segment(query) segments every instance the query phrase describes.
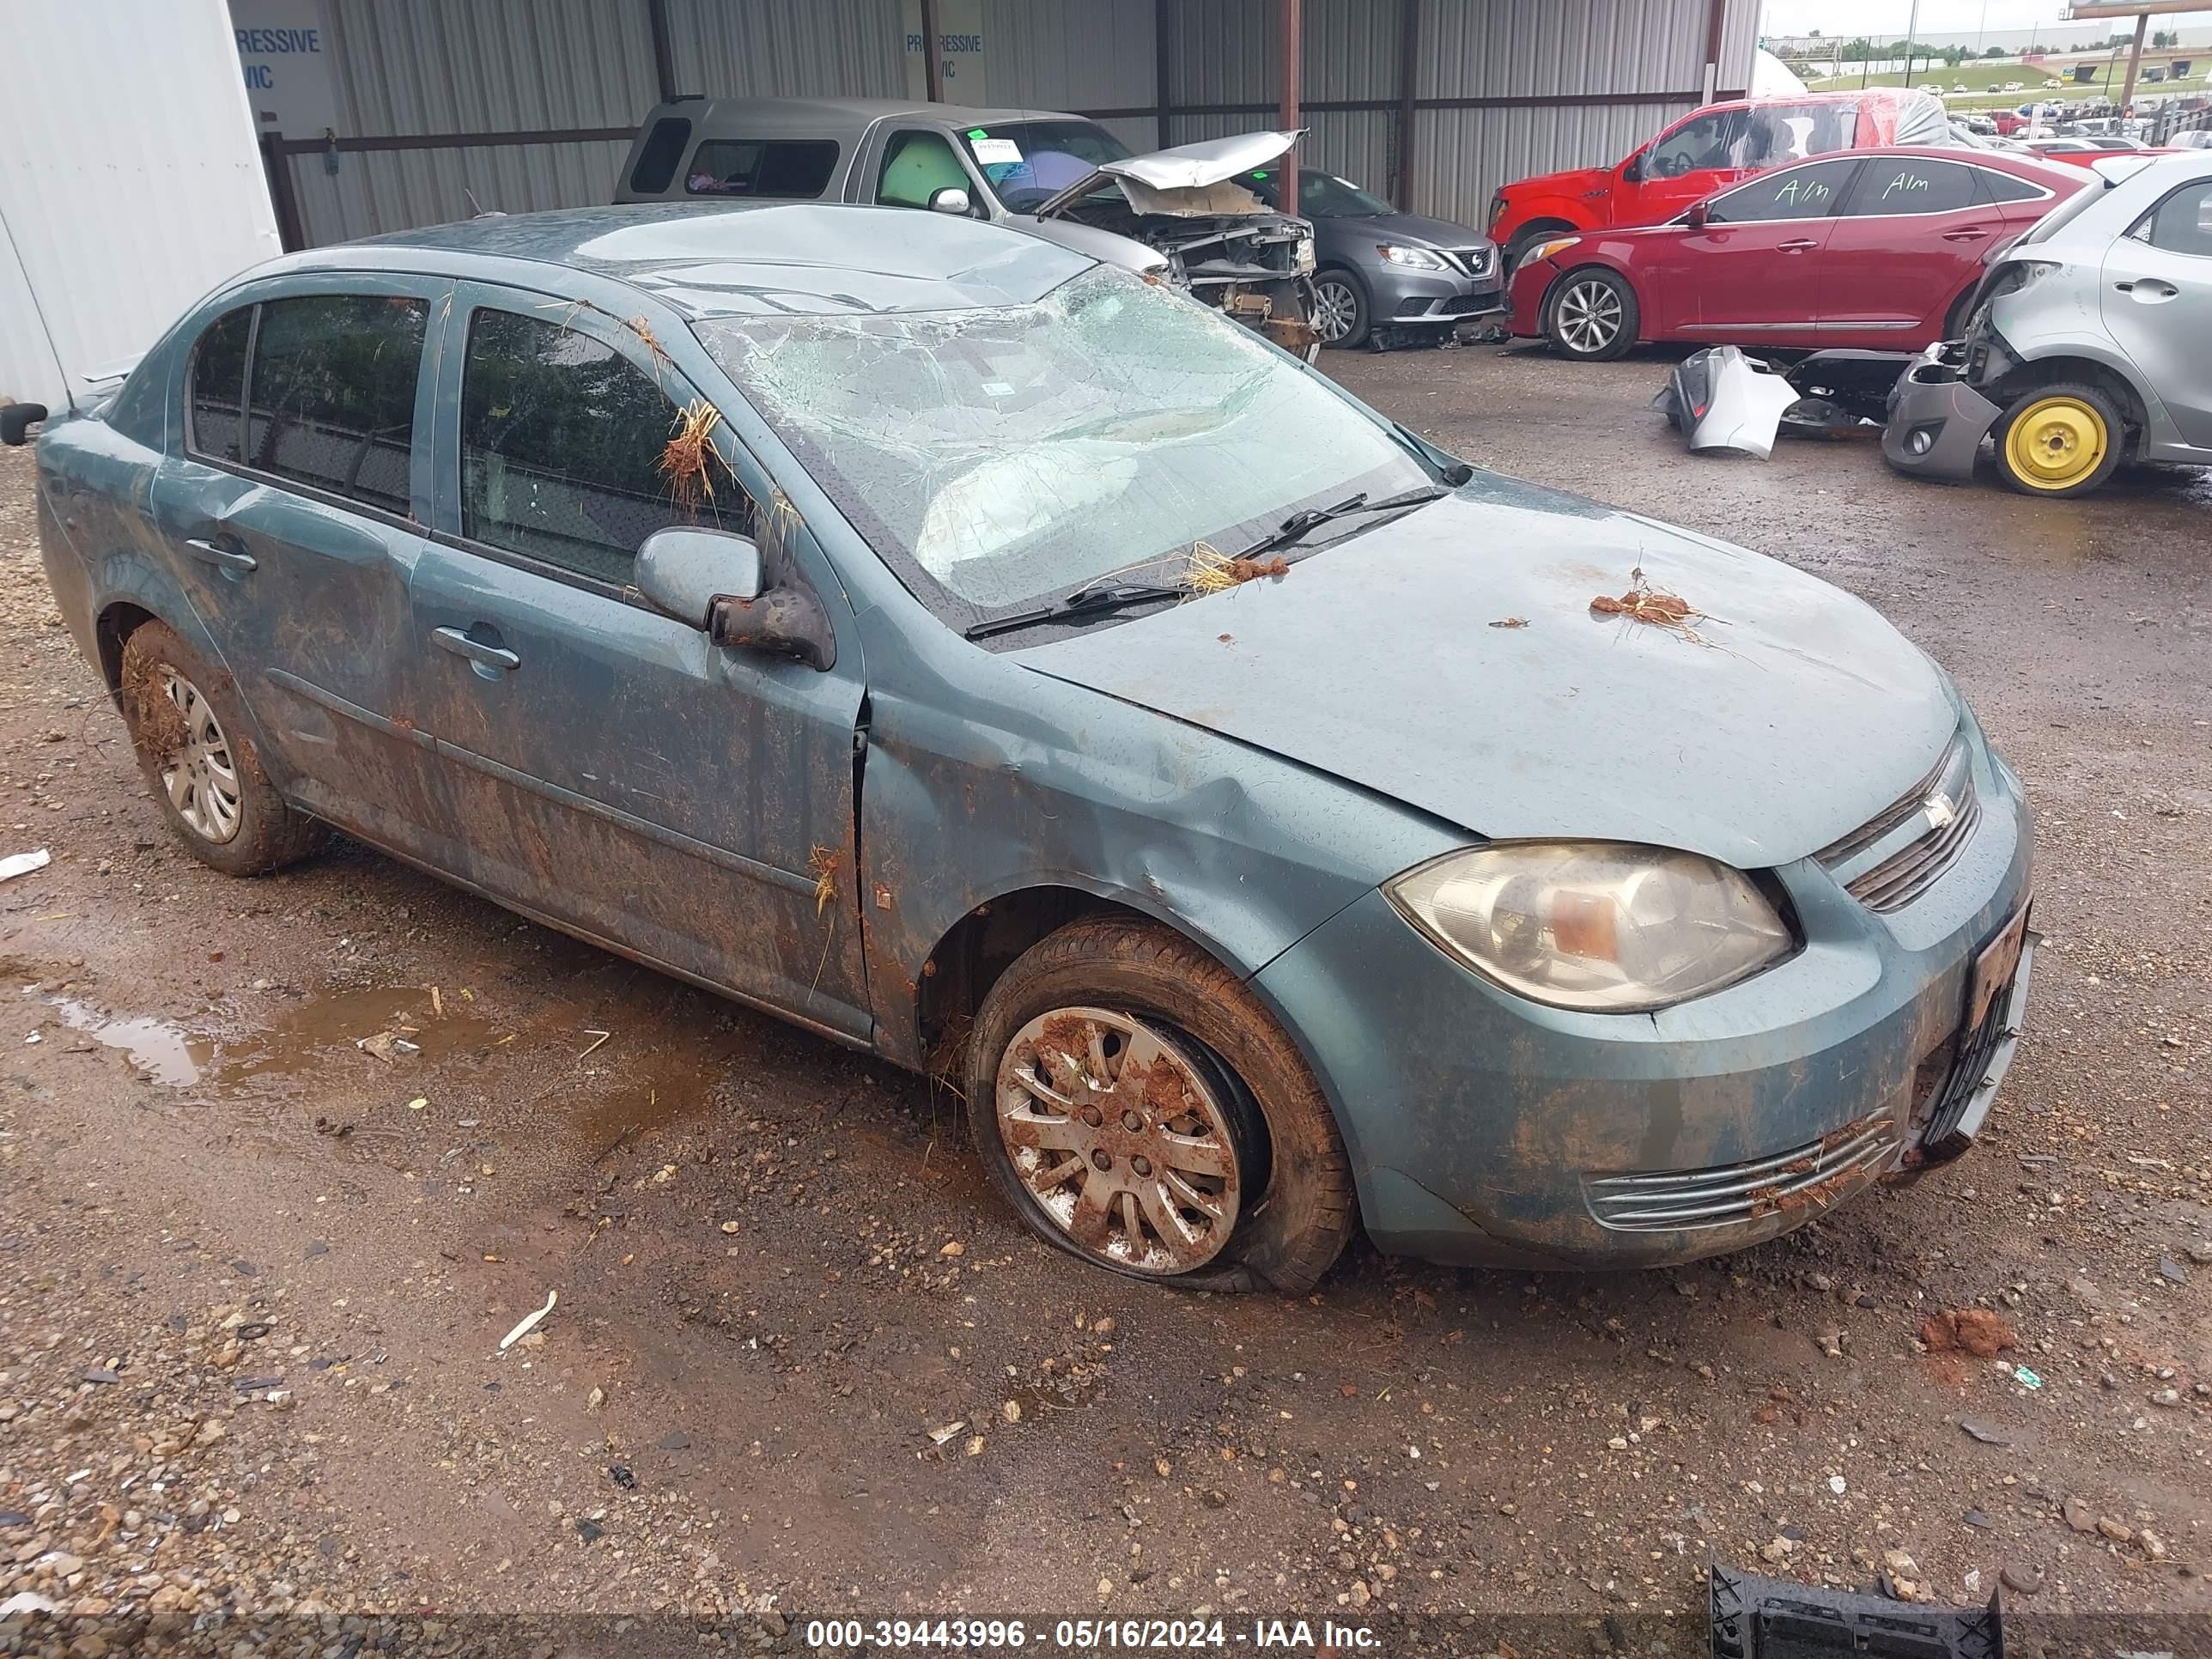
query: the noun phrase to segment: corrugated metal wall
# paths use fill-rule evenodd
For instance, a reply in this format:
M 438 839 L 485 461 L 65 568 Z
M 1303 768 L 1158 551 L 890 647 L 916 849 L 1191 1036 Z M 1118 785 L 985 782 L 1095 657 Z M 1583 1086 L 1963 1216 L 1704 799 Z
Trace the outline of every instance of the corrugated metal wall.
M 277 252 L 277 234 L 223 0 L 105 0 L 95 5 L 9 7 L 0 59 L 0 106 L 9 110 L 12 140 L 0 148 L 0 397 L 63 407 L 69 388 L 82 392 L 82 377 L 143 352 L 184 308 L 222 280 Z
M 1424 107 L 1416 115 L 1416 207 L 1477 223 L 1497 183 L 1558 167 L 1614 161 L 1696 99 L 1705 60 L 1710 0 L 1419 0 L 1417 96 L 1423 100 L 1518 100 L 1565 95 L 1633 100 L 1559 106 Z M 349 137 L 630 127 L 657 95 L 647 0 L 326 0 Z M 607 200 L 625 146 L 604 141 L 388 151 L 293 158 L 307 239 L 322 242 L 467 215 L 471 203 L 512 210 Z M 671 55 L 678 88 L 718 95 L 905 95 L 902 0 L 667 0 Z M 1157 106 L 1156 0 L 980 0 L 991 103 L 1125 112 Z M 1398 0 L 1305 0 L 1302 101 L 1368 107 L 1308 109 L 1304 159 L 1387 193 L 1397 176 L 1401 7 Z M 1181 107 L 1168 120 L 1168 142 L 1178 143 L 1267 125 L 1280 78 L 1276 0 L 1169 0 L 1169 102 Z M 1759 0 L 1729 0 L 1720 87 L 1746 83 L 1756 36 Z M 1153 115 L 1109 115 L 1106 124 L 1135 149 L 1158 143 Z

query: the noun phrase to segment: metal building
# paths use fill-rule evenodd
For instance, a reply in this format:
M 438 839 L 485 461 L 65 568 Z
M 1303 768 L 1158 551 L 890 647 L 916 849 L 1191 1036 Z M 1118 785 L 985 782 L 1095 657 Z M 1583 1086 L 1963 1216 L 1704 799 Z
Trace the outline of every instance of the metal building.
M 273 189 L 289 241 L 311 245 L 466 216 L 479 208 L 517 211 L 607 200 L 631 131 L 667 94 L 924 97 L 933 80 L 945 101 L 1072 110 L 1096 117 L 1138 149 L 1273 125 L 1281 111 L 1285 39 L 1298 62 L 1297 119 L 1310 130 L 1300 155 L 1421 211 L 1480 225 L 1497 185 L 1537 171 L 1618 160 L 1675 113 L 1747 85 L 1756 40 L 1759 0 L 230 0 L 234 12 L 320 14 L 330 117 L 320 131 L 281 131 L 265 121 Z M 941 49 L 932 64 L 921 52 L 925 14 Z

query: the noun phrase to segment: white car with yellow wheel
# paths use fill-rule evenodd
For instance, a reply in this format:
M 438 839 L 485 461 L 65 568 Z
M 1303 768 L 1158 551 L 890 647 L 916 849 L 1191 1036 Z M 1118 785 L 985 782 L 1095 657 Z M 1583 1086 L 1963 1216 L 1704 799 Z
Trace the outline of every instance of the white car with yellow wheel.
M 2033 496 L 2071 497 L 2099 488 L 2124 461 L 2212 467 L 2212 151 L 2175 155 L 2108 176 L 2106 188 L 2073 197 L 1990 263 L 1964 339 L 1933 346 L 1909 367 L 1892 395 L 1883 453 L 1898 470 L 1942 480 L 1971 478 L 1984 438 L 1992 438 L 1996 471 L 2009 487 Z

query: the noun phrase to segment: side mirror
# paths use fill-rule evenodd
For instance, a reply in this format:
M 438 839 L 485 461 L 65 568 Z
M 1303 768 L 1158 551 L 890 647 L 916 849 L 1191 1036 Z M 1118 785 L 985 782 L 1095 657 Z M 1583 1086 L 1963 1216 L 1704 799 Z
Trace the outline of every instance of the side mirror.
M 1620 174 L 1623 181 L 1631 184 L 1642 182 L 1645 175 L 1644 151 L 1639 150 L 1630 156 L 1623 165 Z
M 972 212 L 970 196 L 964 188 L 946 186 L 933 191 L 928 199 L 929 210 L 956 216 L 967 216 Z
M 757 599 L 763 588 L 763 561 L 758 545 L 750 538 L 722 531 L 672 526 L 650 534 L 638 550 L 634 569 L 634 584 L 647 600 L 664 614 L 705 632 L 711 629 L 718 600 Z
M 1681 222 L 1691 230 L 1704 230 L 1710 222 L 1710 213 L 1706 203 L 1700 202 L 1692 205 L 1683 215 Z

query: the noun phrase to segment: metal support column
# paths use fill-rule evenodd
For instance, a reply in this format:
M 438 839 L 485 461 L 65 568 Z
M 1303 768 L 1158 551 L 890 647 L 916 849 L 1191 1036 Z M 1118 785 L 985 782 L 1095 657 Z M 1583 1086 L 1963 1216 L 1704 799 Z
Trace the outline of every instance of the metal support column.
M 937 25 L 937 11 L 935 0 L 920 0 L 921 20 L 925 57 L 927 99 L 931 102 L 944 101 L 941 89 L 940 37 Z
M 1279 105 L 1279 129 L 1291 131 L 1300 127 L 1302 16 L 1301 0 L 1279 0 L 1279 23 L 1282 81 Z M 1280 211 L 1287 215 L 1297 214 L 1299 156 L 1295 143 L 1283 161 L 1279 194 Z
M 2150 16 L 2147 12 L 2138 15 L 2122 96 L 2119 101 L 2120 111 L 2124 114 L 2131 108 L 2137 83 Z
M 1172 0 L 1155 0 L 1155 92 L 1157 148 L 1170 148 L 1170 112 L 1171 106 L 1170 83 L 1172 64 L 1171 43 L 1173 26 Z
M 659 98 L 660 102 L 666 103 L 676 96 L 677 88 L 666 0 L 647 0 L 650 34 L 653 54 Z
M 1412 211 L 1414 181 L 1414 153 L 1417 113 L 1416 104 L 1419 46 L 1419 22 L 1421 0 L 1401 0 L 1401 46 L 1397 118 L 1398 163 L 1395 192 L 1395 204 L 1403 211 Z

